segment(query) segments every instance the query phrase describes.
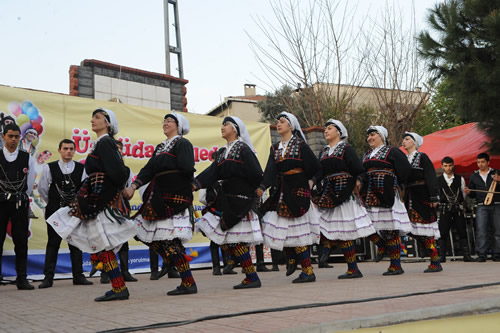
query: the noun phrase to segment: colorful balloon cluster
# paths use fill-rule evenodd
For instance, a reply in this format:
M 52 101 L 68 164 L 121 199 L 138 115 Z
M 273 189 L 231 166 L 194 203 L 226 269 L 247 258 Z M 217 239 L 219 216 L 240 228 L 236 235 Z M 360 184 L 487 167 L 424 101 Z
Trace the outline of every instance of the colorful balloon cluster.
M 12 102 L 8 104 L 8 109 L 10 113 L 16 116 L 16 124 L 20 127 L 21 131 L 21 136 L 23 137 L 26 131 L 32 128 L 36 130 L 39 137 L 43 131 L 42 121 L 43 123 L 43 118 L 40 113 L 37 107 L 33 105 L 31 101 L 25 101 L 21 104 L 16 102 Z

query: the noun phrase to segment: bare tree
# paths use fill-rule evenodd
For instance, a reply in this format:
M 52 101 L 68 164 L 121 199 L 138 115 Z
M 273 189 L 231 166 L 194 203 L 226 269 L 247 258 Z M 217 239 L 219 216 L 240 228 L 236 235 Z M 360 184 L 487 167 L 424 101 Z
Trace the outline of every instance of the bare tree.
M 272 24 L 261 16 L 255 19 L 264 37 L 257 39 L 250 36 L 252 49 L 266 77 L 262 82 L 274 92 L 285 86 L 298 88 L 295 93 L 301 95 L 301 102 L 295 102 L 286 95 L 281 104 L 296 114 L 304 126 L 318 126 L 331 116 L 348 123 L 360 118 L 357 113 L 371 109 L 371 123 L 385 126 L 389 131 L 392 144 L 399 143 L 402 132 L 412 129 L 417 115 L 428 102 L 429 94 L 425 92 L 428 73 L 417 52 L 415 14 L 411 14 L 411 20 L 399 9 L 387 2 L 382 13 L 362 14 L 370 8 L 360 9 L 355 1 L 333 0 L 300 1 L 296 0 L 272 0 L 271 5 L 276 23 Z
M 359 14 L 356 6 L 349 5 L 346 0 L 342 7 L 340 1 L 317 0 L 308 2 L 295 0 L 282 1 L 276 0 L 271 2 L 274 17 L 277 23 L 273 24 L 261 17 L 256 17 L 255 21 L 264 35 L 265 44 L 250 36 L 252 48 L 263 71 L 268 77 L 263 81 L 270 91 L 275 91 L 284 86 L 298 87 L 296 92 L 302 94 L 308 102 L 298 117 L 305 126 L 321 126 L 327 117 L 332 116 L 345 120 L 350 104 L 368 77 L 364 64 L 367 60 L 367 51 L 359 42 L 362 29 L 354 27 L 355 15 Z
M 416 118 L 423 110 L 430 98 L 428 82 L 430 77 L 426 67 L 426 63 L 419 56 L 418 51 L 417 30 L 414 12 L 411 13 L 411 20 L 407 21 L 399 7 L 386 4 L 382 13 L 376 17 L 369 31 L 365 36 L 370 45 L 369 49 L 372 51 L 368 58 L 369 59 L 367 68 L 369 76 L 369 83 L 373 88 L 375 106 L 378 111 L 378 116 L 375 122 L 386 127 L 390 134 L 390 143 L 399 144 L 403 133 L 414 128 Z

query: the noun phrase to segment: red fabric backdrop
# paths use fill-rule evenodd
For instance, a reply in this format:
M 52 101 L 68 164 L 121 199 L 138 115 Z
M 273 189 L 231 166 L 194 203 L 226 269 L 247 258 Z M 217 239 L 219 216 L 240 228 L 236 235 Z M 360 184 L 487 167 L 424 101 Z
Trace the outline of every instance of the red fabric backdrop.
M 468 179 L 474 170 L 477 170 L 476 158 L 479 153 L 483 152 L 487 152 L 487 144 L 489 140 L 482 130 L 477 127 L 476 123 L 471 123 L 444 130 L 443 130 L 424 136 L 424 142 L 419 151 L 426 153 L 433 163 L 436 170 L 441 167 L 441 161 L 443 157 L 448 156 L 453 157 L 455 164 L 455 172 L 467 178 Z M 500 156 L 490 156 L 490 167 L 500 170 Z

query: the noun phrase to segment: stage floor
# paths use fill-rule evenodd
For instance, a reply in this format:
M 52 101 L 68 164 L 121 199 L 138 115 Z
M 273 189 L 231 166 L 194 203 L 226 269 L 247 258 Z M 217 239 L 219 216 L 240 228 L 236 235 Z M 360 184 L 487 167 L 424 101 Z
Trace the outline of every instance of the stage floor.
M 135 274 L 139 281 L 127 284 L 131 295 L 130 300 L 99 303 L 94 302 L 95 297 L 103 295 L 111 286 L 99 284 L 99 277 L 92 278 L 94 286 L 73 286 L 71 279 L 55 281 L 52 288 L 29 291 L 18 291 L 14 285 L 0 286 L 0 327 L 3 332 L 91 332 L 200 319 L 209 316 L 226 315 L 256 310 L 272 309 L 276 312 L 249 314 L 217 319 L 196 321 L 186 325 L 150 330 L 156 332 L 326 332 L 364 327 L 385 325 L 402 321 L 426 319 L 434 315 L 438 317 L 487 312 L 486 308 L 500 311 L 500 262 L 470 263 L 455 261 L 443 264 L 444 271 L 439 273 L 423 274 L 428 262 L 403 263 L 405 274 L 397 276 L 381 276 L 389 264 L 386 260 L 379 263 L 359 263 L 364 278 L 349 280 L 338 280 L 336 276 L 345 272 L 346 263 L 334 263 L 334 268 L 320 269 L 313 265 L 317 279 L 315 283 L 291 284 L 300 271 L 289 277 L 285 277 L 285 266 L 280 266 L 280 272 L 259 273 L 262 283 L 261 289 L 233 290 L 232 286 L 238 284 L 244 277 L 239 268 L 237 275 L 213 276 L 211 269 L 194 270 L 193 274 L 198 286 L 198 294 L 181 296 L 166 296 L 166 292 L 176 287 L 181 280 L 164 277 L 156 281 L 149 280 L 149 273 Z M 317 307 L 278 311 L 274 309 L 290 306 L 308 305 L 316 302 Z M 451 288 L 458 290 L 436 293 L 426 293 Z M 458 288 L 480 284 L 488 285 L 467 289 Z M 41 282 L 32 282 L 37 287 Z

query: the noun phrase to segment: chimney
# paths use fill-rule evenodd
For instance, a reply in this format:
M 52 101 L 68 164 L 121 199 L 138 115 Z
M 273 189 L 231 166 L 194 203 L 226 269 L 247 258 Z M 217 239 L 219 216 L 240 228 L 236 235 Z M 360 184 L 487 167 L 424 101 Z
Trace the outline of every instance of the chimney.
M 244 96 L 256 96 L 256 85 L 254 84 L 244 84 Z

